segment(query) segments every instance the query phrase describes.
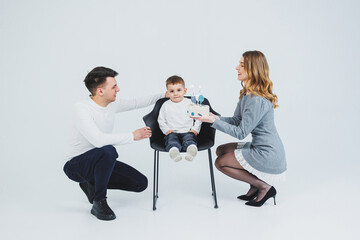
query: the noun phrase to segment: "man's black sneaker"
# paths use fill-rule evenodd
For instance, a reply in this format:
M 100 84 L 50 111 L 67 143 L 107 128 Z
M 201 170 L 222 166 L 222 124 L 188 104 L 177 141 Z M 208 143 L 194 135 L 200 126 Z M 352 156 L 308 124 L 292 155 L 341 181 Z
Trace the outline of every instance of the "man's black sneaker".
M 116 215 L 108 205 L 105 197 L 104 199 L 97 201 L 94 200 L 93 206 L 91 210 L 91 213 L 99 219 L 102 220 L 112 220 L 116 218 Z
M 93 185 L 88 182 L 83 182 L 79 183 L 79 185 L 80 187 L 86 195 L 90 203 L 93 204 L 94 197 L 95 191 L 95 189 Z

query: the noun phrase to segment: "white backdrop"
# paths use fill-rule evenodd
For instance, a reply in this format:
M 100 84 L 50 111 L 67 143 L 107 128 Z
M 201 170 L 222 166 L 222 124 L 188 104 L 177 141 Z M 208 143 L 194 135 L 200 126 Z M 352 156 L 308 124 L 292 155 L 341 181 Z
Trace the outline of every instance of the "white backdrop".
M 70 106 L 89 95 L 82 81 L 87 73 L 97 66 L 107 66 L 119 72 L 117 79 L 120 90 L 118 97 L 127 98 L 146 95 L 165 91 L 165 78 L 175 74 L 181 75 L 188 84 L 202 84 L 204 94 L 210 101 L 214 109 L 226 117 L 232 115 L 241 89 L 235 68 L 243 52 L 249 50 L 260 50 L 265 54 L 270 66 L 270 75 L 281 106 L 275 112 L 276 126 L 285 146 L 288 165 L 288 181 L 278 186 L 289 195 L 296 194 L 305 196 L 326 186 L 332 191 L 339 190 L 352 193 L 348 196 L 359 200 L 358 185 L 360 178 L 357 171 L 360 166 L 358 154 L 359 121 L 360 39 L 359 1 L 283 1 L 197 0 L 175 1 L 156 0 L 116 1 L 20 1 L 0 0 L 0 98 L 1 108 L 0 129 L 0 195 L 1 209 L 26 209 L 30 206 L 40 206 L 46 202 L 54 204 L 81 196 L 77 186 L 69 181 L 62 171 L 68 134 Z M 147 140 L 130 145 L 117 147 L 121 160 L 136 167 L 152 180 L 152 153 Z M 207 165 L 181 163 L 177 165 L 169 164 L 165 166 L 164 179 L 174 176 L 185 178 L 190 182 L 199 174 L 198 180 L 208 178 Z M 118 115 L 115 132 L 131 131 L 143 126 L 142 117 L 153 108 L 149 107 Z M 238 187 L 245 191 L 247 187 L 216 172 L 215 176 L 220 199 Z M 218 132 L 215 146 L 236 140 L 229 136 Z M 151 187 L 145 193 L 150 208 Z M 0 220 L 5 223 L 10 215 L 11 210 L 8 215 L 1 215 Z M 206 153 L 200 153 L 198 158 L 206 160 Z M 349 214 L 359 213 L 359 208 L 355 207 Z M 166 155 L 162 155 L 165 162 L 169 162 Z M 174 180 L 168 180 L 173 184 L 181 184 Z M 208 184 L 208 179 L 204 179 L 204 185 Z M 140 207 L 132 204 L 131 208 Z

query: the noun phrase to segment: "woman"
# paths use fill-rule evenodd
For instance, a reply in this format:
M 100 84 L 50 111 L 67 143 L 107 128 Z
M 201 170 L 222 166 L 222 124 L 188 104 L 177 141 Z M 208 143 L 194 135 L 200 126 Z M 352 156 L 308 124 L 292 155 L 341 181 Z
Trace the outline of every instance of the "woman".
M 284 148 L 276 129 L 274 122 L 274 110 L 277 106 L 277 97 L 272 91 L 272 82 L 269 78 L 269 68 L 265 56 L 259 51 L 248 51 L 243 54 L 239 64 L 236 68 L 238 72 L 238 80 L 240 80 L 243 88 L 240 92 L 240 99 L 238 103 L 233 117 L 220 117 L 212 114 L 208 117 L 195 118 L 204 122 L 212 123 L 212 127 L 217 129 L 241 140 L 244 139 L 250 132 L 252 135 L 252 142 L 248 142 L 230 143 L 219 146 L 216 151 L 217 157 L 215 164 L 218 170 L 231 177 L 250 184 L 250 189 L 246 194 L 238 197 L 239 199 L 247 201 L 245 205 L 261 207 L 269 198 L 274 198 L 274 205 L 275 203 L 276 189 L 261 179 L 267 179 L 274 180 L 282 178 L 286 169 L 286 161 Z

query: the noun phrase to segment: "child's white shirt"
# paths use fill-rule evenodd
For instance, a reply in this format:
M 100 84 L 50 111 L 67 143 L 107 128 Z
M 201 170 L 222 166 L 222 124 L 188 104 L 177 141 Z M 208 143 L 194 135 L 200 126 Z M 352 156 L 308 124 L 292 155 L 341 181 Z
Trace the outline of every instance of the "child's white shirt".
M 176 133 L 185 133 L 192 129 L 199 133 L 201 126 L 201 121 L 196 120 L 194 125 L 194 119 L 190 118 L 187 114 L 188 105 L 192 103 L 190 99 L 185 98 L 180 102 L 176 103 L 171 101 L 170 98 L 168 101 L 164 102 L 160 110 L 158 118 L 159 127 L 164 134 L 170 130 L 172 130 Z

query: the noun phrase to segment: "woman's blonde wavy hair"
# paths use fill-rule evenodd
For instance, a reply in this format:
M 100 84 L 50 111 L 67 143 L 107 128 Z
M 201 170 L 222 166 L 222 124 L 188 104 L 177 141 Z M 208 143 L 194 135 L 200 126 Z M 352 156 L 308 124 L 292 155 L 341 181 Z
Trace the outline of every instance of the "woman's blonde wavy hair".
M 263 53 L 259 51 L 248 51 L 242 54 L 244 61 L 244 68 L 248 75 L 248 79 L 245 87 L 242 81 L 241 84 L 243 88 L 240 92 L 240 98 L 246 93 L 257 95 L 265 98 L 271 101 L 274 109 L 280 106 L 277 104 L 278 100 L 277 96 L 272 92 L 273 84 L 269 77 L 269 67 L 266 59 Z

